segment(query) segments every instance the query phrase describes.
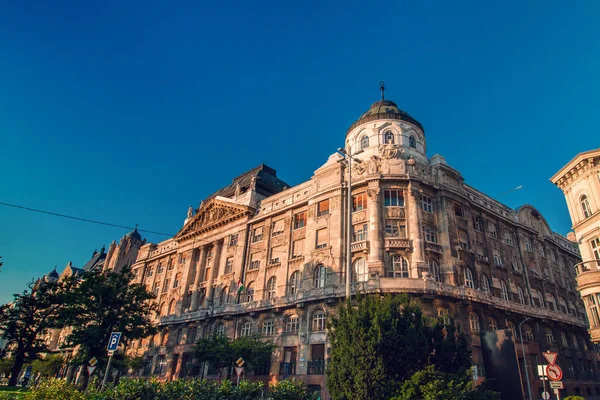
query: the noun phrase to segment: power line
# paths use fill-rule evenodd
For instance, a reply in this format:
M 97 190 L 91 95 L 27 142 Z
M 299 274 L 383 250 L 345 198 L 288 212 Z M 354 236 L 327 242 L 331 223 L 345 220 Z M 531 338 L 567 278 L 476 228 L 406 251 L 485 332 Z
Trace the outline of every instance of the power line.
M 86 222 L 98 224 L 108 226 L 133 230 L 134 228 L 126 226 L 109 223 L 100 221 L 83 218 L 42 210 L 32 208 L 3 202 L 0 202 L 0 205 L 2 205 L 19 209 L 40 213 L 71 219 Z M 138 229 L 138 231 L 171 237 L 175 235 L 165 233 L 142 229 Z

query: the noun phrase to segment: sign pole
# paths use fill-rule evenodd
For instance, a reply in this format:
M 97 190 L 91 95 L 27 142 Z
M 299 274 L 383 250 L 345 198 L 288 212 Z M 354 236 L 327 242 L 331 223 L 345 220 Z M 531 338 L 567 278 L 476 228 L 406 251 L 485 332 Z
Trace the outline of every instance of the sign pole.
M 240 376 L 241 375 L 237 374 L 237 381 L 236 385 L 239 386 Z
M 107 380 L 111 364 L 113 355 L 112 352 L 109 358 L 104 376 L 101 388 L 101 391 L 103 391 Z
M 560 394 L 560 389 L 555 389 L 555 392 L 557 400 L 560 400 L 560 396 L 559 392 Z

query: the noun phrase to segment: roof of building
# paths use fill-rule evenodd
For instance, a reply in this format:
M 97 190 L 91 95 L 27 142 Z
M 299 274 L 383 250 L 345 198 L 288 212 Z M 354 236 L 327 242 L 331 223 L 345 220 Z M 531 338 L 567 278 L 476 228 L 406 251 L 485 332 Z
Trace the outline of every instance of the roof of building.
M 280 192 L 291 186 L 289 185 L 277 177 L 276 170 L 264 164 L 260 164 L 260 165 L 240 175 L 233 179 L 231 184 L 219 190 L 208 196 L 206 200 L 219 196 L 231 198 L 235 196 L 238 184 L 242 194 L 249 189 L 254 179 L 256 192 L 267 197 Z
M 136 239 L 141 241 L 142 239 L 142 238 L 137 229 L 137 224 L 133 231 L 130 232 L 125 235 L 127 238 L 131 238 Z
M 358 126 L 364 123 L 380 119 L 392 119 L 405 121 L 415 125 L 424 132 L 423 126 L 406 112 L 398 108 L 398 106 L 393 101 L 385 100 L 381 100 L 372 104 L 370 108 L 355 122 L 350 127 L 347 132 L 347 134 Z
M 579 153 L 574 157 L 557 172 L 550 178 L 551 182 L 555 183 L 562 177 L 575 167 L 582 161 L 588 158 L 593 157 L 600 157 L 600 148 L 594 149 Z
M 103 263 L 106 258 L 107 254 L 104 252 L 104 248 L 99 252 L 94 254 L 92 258 L 81 268 L 85 271 L 88 271 Z
M 54 267 L 54 269 L 50 272 L 47 275 L 46 273 L 46 278 L 53 279 L 58 279 L 59 277 L 59 275 L 56 269 L 56 267 Z

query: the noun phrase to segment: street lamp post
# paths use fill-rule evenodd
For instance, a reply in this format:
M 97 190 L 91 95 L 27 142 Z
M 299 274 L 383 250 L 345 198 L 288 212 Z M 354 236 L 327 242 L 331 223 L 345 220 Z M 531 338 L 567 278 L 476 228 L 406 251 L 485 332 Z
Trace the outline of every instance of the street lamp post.
M 362 160 L 356 159 L 343 148 L 339 148 L 337 152 L 344 156 L 348 170 L 347 199 L 347 213 L 346 221 L 347 219 L 346 244 L 346 276 L 345 295 L 348 300 L 351 296 L 351 272 L 352 268 L 351 245 L 351 239 L 352 231 L 351 233 L 352 224 L 351 226 L 352 210 L 352 183 L 351 170 L 352 160 L 360 164 Z
M 528 392 L 528 397 L 530 400 L 532 399 L 531 395 L 531 391 L 528 373 L 526 356 L 524 348 L 522 335 L 521 330 L 522 324 L 528 320 L 532 318 L 531 317 L 527 317 L 527 318 L 520 322 L 519 325 L 518 330 L 519 328 L 519 334 L 521 345 L 524 361 L 524 367 L 526 376 L 526 380 Z

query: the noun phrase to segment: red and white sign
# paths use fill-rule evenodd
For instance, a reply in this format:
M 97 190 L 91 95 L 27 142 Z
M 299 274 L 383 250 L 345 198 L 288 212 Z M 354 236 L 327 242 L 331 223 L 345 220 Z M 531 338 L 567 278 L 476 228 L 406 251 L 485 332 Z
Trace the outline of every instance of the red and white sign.
M 547 366 L 546 370 L 546 374 L 549 379 L 553 381 L 559 381 L 563 378 L 563 373 L 561 369 L 558 365 L 554 364 L 551 364 Z
M 244 369 L 243 367 L 235 367 L 235 371 L 237 376 L 239 377 L 243 373 Z
M 546 353 L 541 353 L 548 362 L 548 364 L 555 364 L 558 354 L 554 352 L 544 352 Z

